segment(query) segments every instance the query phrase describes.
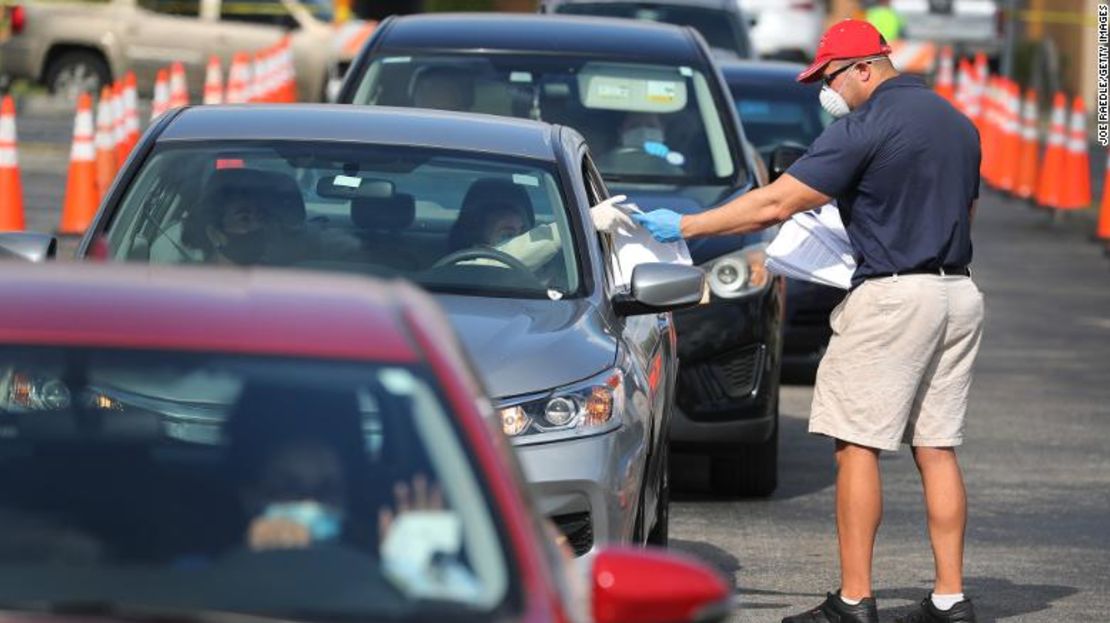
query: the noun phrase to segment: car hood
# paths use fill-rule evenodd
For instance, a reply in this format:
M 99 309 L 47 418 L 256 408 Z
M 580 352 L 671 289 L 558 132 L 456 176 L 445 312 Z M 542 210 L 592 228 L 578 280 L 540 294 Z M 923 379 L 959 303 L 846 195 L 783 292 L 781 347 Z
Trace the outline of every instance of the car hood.
M 620 189 L 612 188 L 613 193 L 625 194 L 645 212 L 661 209 L 667 209 L 683 214 L 697 214 L 715 206 L 718 204 L 704 204 L 692 198 L 672 192 L 637 189 Z M 700 265 L 726 254 L 765 240 L 764 234 L 758 232 L 744 235 L 710 237 L 687 241 L 694 263 Z
M 617 342 L 595 306 L 587 300 L 548 301 L 441 295 L 437 297 L 484 379 L 487 389 L 495 399 L 550 390 L 589 377 L 613 365 L 616 359 Z

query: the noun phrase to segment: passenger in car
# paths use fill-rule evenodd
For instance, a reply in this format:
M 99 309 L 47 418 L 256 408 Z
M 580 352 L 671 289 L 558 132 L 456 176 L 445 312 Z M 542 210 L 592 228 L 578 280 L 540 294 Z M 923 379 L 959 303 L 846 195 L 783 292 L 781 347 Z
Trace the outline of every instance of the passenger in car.
M 464 112 L 471 110 L 475 100 L 474 78 L 458 68 L 450 67 L 428 67 L 421 70 L 414 76 L 411 95 L 413 107 Z

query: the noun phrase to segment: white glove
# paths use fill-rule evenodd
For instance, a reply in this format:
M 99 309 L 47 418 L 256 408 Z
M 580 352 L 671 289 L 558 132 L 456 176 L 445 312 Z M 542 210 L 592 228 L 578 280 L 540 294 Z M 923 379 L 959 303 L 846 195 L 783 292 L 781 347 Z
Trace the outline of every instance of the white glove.
M 590 208 L 591 219 L 596 229 L 600 232 L 614 233 L 617 229 L 622 228 L 626 231 L 631 231 L 635 226 L 633 221 L 619 205 L 628 198 L 624 195 L 616 195 Z

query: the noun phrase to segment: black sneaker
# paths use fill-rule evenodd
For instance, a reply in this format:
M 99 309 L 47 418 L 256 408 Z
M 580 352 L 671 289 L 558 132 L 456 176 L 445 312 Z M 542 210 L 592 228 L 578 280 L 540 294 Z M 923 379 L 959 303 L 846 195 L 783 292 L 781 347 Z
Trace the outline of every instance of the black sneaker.
M 902 617 L 896 618 L 896 623 L 976 623 L 976 618 L 971 600 L 966 598 L 955 604 L 948 610 L 940 610 L 933 604 L 930 593 L 920 604 L 917 609 Z
M 786 617 L 782 619 L 782 623 L 878 623 L 877 605 L 873 597 L 864 598 L 858 605 L 851 605 L 843 601 L 838 590 L 836 594 L 828 593 L 825 601 L 816 608 L 800 614 Z

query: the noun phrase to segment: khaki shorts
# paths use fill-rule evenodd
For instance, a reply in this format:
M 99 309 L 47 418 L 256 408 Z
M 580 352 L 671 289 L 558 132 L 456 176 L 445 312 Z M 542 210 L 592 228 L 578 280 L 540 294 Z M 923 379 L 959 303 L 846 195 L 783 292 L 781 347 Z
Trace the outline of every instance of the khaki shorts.
M 833 334 L 818 370 L 808 431 L 859 445 L 885 450 L 898 450 L 901 443 L 930 447 L 947 447 L 961 445 L 973 365 L 980 343 L 984 315 L 983 296 L 969 277 L 914 274 L 868 280 L 849 293 L 829 317 Z

